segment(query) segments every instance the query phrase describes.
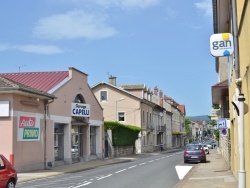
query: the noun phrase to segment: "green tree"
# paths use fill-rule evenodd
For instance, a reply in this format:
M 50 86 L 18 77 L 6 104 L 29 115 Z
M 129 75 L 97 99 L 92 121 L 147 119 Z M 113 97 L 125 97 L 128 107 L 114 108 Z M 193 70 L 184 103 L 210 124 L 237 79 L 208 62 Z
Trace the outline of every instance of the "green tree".
M 186 135 L 191 136 L 191 130 L 190 126 L 191 124 L 191 120 L 189 118 L 185 118 L 185 129 Z

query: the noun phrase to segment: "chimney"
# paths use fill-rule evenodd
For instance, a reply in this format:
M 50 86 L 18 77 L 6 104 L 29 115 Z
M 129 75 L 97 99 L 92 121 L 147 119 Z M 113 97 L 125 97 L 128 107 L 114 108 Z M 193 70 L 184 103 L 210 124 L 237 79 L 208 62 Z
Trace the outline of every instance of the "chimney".
M 154 89 L 154 94 L 158 96 L 158 89 L 156 85 Z
M 163 106 L 163 94 L 162 90 L 160 90 L 159 94 L 159 98 L 160 102 L 159 100 L 160 104 L 159 104 L 162 108 Z
M 109 79 L 109 83 L 115 86 L 116 86 L 116 77 L 115 77 L 111 75 L 110 75 Z

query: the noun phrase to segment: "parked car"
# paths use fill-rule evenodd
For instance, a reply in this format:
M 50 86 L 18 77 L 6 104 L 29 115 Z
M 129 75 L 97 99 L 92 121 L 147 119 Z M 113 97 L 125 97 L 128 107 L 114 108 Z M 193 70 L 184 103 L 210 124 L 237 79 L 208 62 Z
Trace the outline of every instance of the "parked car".
M 205 144 L 203 144 L 203 147 L 207 155 L 208 153 L 209 155 L 209 147 Z
M 14 188 L 17 182 L 17 173 L 15 169 L 11 163 L 1 154 L 0 155 L 0 188 Z
M 213 149 L 213 147 L 211 142 L 206 142 L 205 144 L 207 145 L 209 149 Z
M 186 146 L 186 147 L 184 151 L 184 163 L 191 162 L 204 162 L 205 164 L 206 160 L 206 153 L 202 144 L 189 144 L 187 145 Z

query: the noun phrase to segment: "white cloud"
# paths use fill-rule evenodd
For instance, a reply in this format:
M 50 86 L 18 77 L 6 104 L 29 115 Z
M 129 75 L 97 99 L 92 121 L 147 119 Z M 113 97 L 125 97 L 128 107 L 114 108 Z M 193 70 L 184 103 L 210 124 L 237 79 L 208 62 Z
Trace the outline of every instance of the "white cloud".
M 39 54 L 50 55 L 54 54 L 58 54 L 63 53 L 63 50 L 58 47 L 59 46 L 49 45 L 16 45 L 12 47 L 14 48 L 12 49 L 16 49 L 20 51 L 32 53 Z
M 91 1 L 95 1 L 96 4 L 107 7 L 112 7 L 129 8 L 147 8 L 159 4 L 161 0 L 93 0 Z
M 205 16 L 211 16 L 212 14 L 212 1 L 210 0 L 204 0 L 200 2 L 194 4 L 197 9 L 203 12 Z
M 8 49 L 9 49 L 10 45 L 9 47 L 9 44 L 0 44 L 0 51 L 4 51 Z
M 38 21 L 38 22 L 33 30 L 33 34 L 35 37 L 49 39 L 57 40 L 64 39 L 75 39 L 79 38 L 92 39 L 100 39 L 109 37 L 114 36 L 117 32 L 115 29 L 109 26 L 105 23 L 107 16 L 102 14 L 101 15 L 95 14 L 88 14 L 82 11 L 71 11 L 64 14 L 59 14 L 44 18 Z
M 178 14 L 179 13 L 175 10 L 170 8 L 166 8 L 166 16 L 167 20 L 169 18 L 175 18 Z
M 12 50 L 16 50 L 24 52 L 39 54 L 47 55 L 58 54 L 65 52 L 60 48 L 58 46 L 50 45 L 34 45 L 30 44 L 24 45 L 16 45 L 4 44 L 0 44 L 0 51 Z

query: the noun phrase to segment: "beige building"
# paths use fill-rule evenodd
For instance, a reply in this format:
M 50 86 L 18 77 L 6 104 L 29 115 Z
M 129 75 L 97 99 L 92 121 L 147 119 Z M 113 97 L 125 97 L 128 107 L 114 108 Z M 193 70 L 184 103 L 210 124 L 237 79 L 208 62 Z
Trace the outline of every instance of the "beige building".
M 109 83 L 101 82 L 92 87 L 92 90 L 96 97 L 99 101 L 104 111 L 104 121 L 118 121 L 125 124 L 141 127 L 142 131 L 138 136 L 138 140 L 136 142 L 136 153 L 147 152 L 151 152 L 159 149 L 161 144 L 163 144 L 165 149 L 173 148 L 173 142 L 175 147 L 179 147 L 184 146 L 184 136 L 185 128 L 184 124 L 185 120 L 185 116 L 183 112 L 183 107 L 181 111 L 176 105 L 170 104 L 167 97 L 164 97 L 162 91 L 158 91 L 158 87 L 155 87 L 153 92 L 150 88 L 143 84 L 135 85 L 128 85 L 116 86 L 116 77 L 111 76 L 109 79 Z M 178 130 L 178 135 L 174 135 L 174 142 L 172 136 L 174 129 Z M 175 109 L 175 119 L 172 118 L 173 113 L 173 109 Z M 175 121 L 174 128 L 172 124 L 174 119 Z
M 103 110 L 89 87 L 87 79 L 88 75 L 74 68 L 69 68 L 69 71 L 41 72 L 13 73 L 1 73 L 0 98 L 0 138 L 1 136 L 0 149 L 2 154 L 9 158 L 19 172 L 24 171 L 51 167 L 62 164 L 70 164 L 84 160 L 88 161 L 94 158 L 103 158 L 104 152 Z
M 230 115 L 229 113 L 230 131 L 230 146 L 231 150 L 230 155 L 230 166 L 235 176 L 239 183 L 239 187 L 250 187 L 250 152 L 249 148 L 250 144 L 249 139 L 250 128 L 249 124 L 250 120 L 249 107 L 249 98 L 250 94 L 249 85 L 250 78 L 249 70 L 250 62 L 249 53 L 250 45 L 249 40 L 250 26 L 250 2 L 245 0 L 213 0 L 214 14 L 214 27 L 215 33 L 231 33 L 234 38 L 234 53 L 228 59 L 228 89 L 229 93 L 228 96 Z M 244 101 L 245 107 L 243 104 Z

